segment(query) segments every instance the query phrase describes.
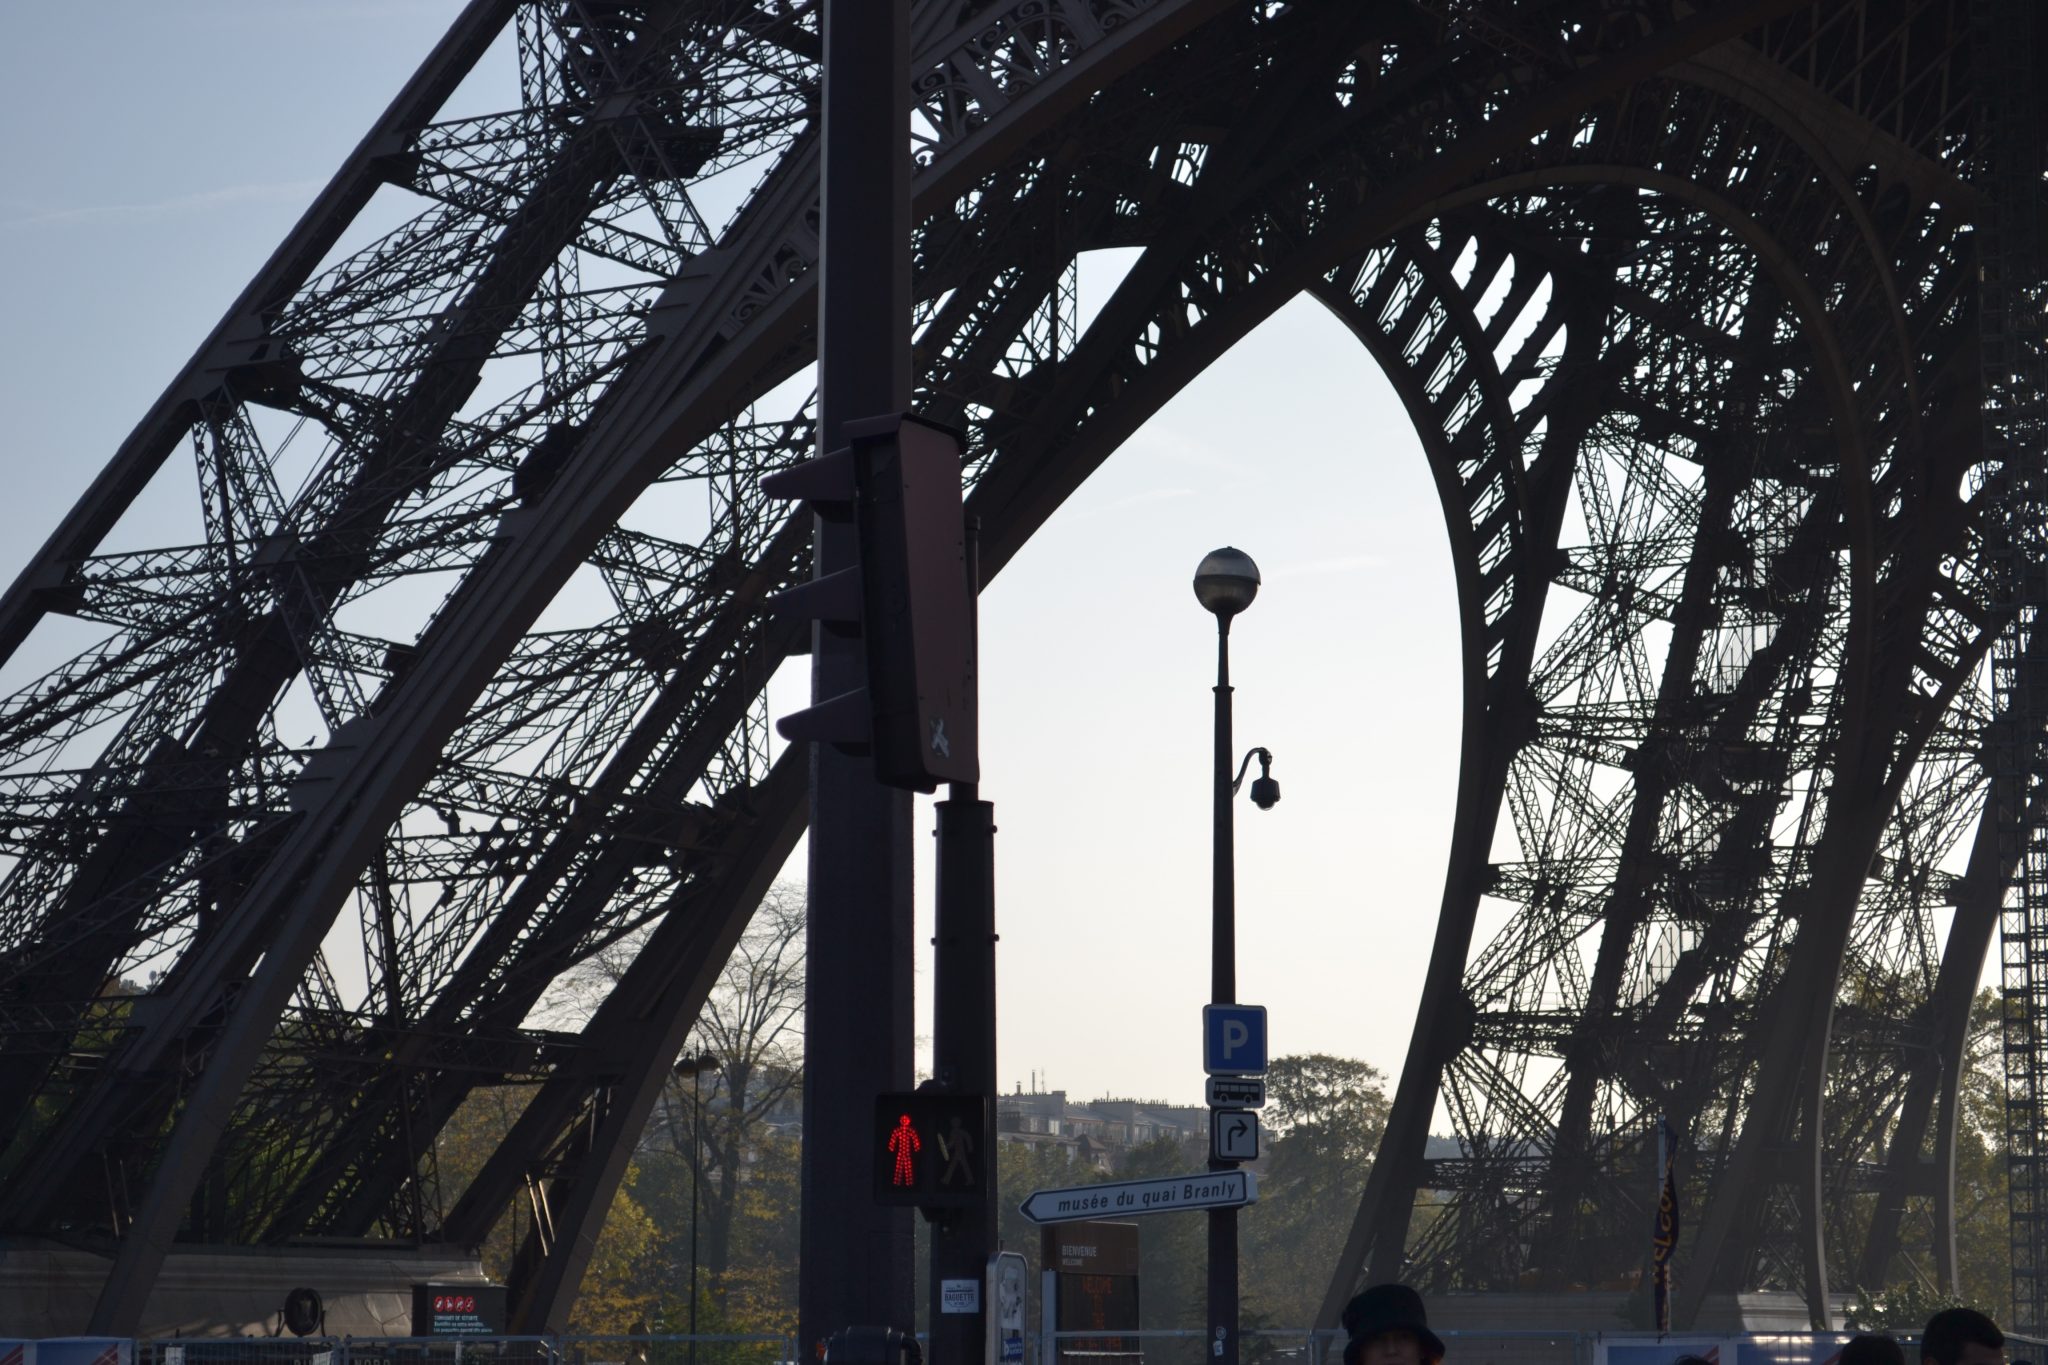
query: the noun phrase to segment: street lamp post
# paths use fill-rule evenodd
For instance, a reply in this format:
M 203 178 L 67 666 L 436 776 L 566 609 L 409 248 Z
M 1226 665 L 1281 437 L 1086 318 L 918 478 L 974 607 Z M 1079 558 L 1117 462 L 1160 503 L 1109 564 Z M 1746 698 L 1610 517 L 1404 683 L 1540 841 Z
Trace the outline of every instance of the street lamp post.
M 698 1272 L 698 1227 L 700 1219 L 699 1174 L 701 1163 L 701 1112 L 700 1079 L 703 1072 L 719 1070 L 720 1060 L 702 1047 L 695 1054 L 686 1053 L 675 1061 L 674 1071 L 677 1076 L 688 1075 L 692 1083 L 692 1118 L 690 1264 L 688 1323 L 690 1363 L 695 1365 L 697 1346 Z
M 1214 710 L 1214 815 L 1211 1003 L 1235 1004 L 1234 847 L 1233 798 L 1242 777 L 1233 780 L 1231 761 L 1233 749 L 1229 645 L 1230 620 L 1249 606 L 1261 585 L 1257 566 L 1245 553 L 1227 546 L 1203 558 L 1192 584 L 1199 603 L 1218 618 L 1218 658 Z M 1208 1336 L 1212 1365 L 1238 1365 L 1239 1284 L 1237 1208 L 1212 1209 L 1208 1214 Z M 1262 774 L 1252 794 L 1264 809 L 1278 800 L 1278 787 L 1270 777 L 1270 754 L 1261 749 Z M 1211 1170 L 1230 1170 L 1236 1164 L 1211 1157 Z

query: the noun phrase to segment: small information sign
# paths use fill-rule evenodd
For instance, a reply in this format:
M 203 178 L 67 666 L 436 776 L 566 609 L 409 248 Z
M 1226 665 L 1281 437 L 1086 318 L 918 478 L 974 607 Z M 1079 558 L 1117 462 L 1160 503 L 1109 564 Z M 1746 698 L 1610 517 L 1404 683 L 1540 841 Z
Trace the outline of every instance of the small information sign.
M 1257 1159 L 1259 1148 L 1259 1132 L 1256 1114 L 1243 1110 L 1220 1109 L 1213 1111 L 1211 1117 L 1212 1159 L 1219 1161 L 1253 1161 Z
M 1059 1337 L 1053 1356 L 1054 1365 L 1100 1365 L 1107 1360 L 1140 1358 L 1139 1340 L 1122 1335 L 1140 1327 L 1140 1240 L 1138 1224 L 1125 1222 L 1077 1221 L 1045 1227 L 1041 1233 L 1041 1260 L 1046 1280 L 1046 1326 L 1063 1333 L 1088 1332 L 1098 1335 Z
M 1228 1076 L 1210 1076 L 1206 1083 L 1206 1104 L 1211 1109 L 1237 1108 L 1242 1109 L 1261 1109 L 1266 1102 L 1265 1078 L 1261 1076 L 1232 1077 Z
M 988 1307 L 984 1353 L 985 1365 L 1020 1365 L 1025 1357 L 1025 1319 L 1027 1264 L 1023 1256 L 1015 1252 L 999 1252 L 991 1257 L 986 1270 Z
M 1262 1075 L 1267 1069 L 1267 1018 L 1265 1007 L 1235 1004 L 1204 1005 L 1204 1070 L 1211 1075 Z
M 488 1336 L 503 1334 L 507 1319 L 507 1289 L 503 1286 L 475 1284 L 429 1284 L 413 1285 L 412 1336 Z

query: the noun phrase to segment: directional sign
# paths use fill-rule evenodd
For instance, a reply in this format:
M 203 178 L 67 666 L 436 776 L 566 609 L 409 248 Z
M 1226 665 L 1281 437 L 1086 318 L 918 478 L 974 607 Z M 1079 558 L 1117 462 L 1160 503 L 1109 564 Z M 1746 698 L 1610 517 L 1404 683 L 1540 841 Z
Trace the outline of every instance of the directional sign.
M 1265 1081 L 1263 1077 L 1238 1077 L 1210 1076 L 1206 1084 L 1206 1103 L 1210 1109 L 1235 1108 L 1255 1109 L 1263 1107 L 1266 1102 Z
M 1211 1159 L 1219 1161 L 1252 1161 L 1258 1158 L 1259 1132 L 1256 1114 L 1242 1110 L 1220 1109 L 1211 1113 Z
M 1264 1007 L 1232 1004 L 1204 1005 L 1204 1070 L 1211 1075 L 1257 1075 L 1266 1072 L 1267 1054 L 1266 1011 Z
M 1035 1191 L 1019 1208 L 1028 1219 L 1041 1224 L 1090 1219 L 1239 1206 L 1257 1202 L 1257 1184 L 1254 1174 L 1243 1169 L 1154 1179 Z

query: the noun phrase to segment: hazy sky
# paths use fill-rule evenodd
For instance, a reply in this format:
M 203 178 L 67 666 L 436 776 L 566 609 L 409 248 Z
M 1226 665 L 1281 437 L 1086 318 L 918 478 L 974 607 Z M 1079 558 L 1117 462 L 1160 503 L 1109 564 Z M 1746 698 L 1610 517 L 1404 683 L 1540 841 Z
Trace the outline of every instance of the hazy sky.
M 1267 586 L 1233 632 L 1239 747 L 1269 746 L 1285 799 L 1270 814 L 1239 805 L 1240 999 L 1269 1006 L 1276 1052 L 1329 1051 L 1396 1068 L 1412 1022 L 1447 850 L 1457 745 L 1456 626 L 1445 534 L 1418 445 L 1388 387 L 1354 340 L 1316 305 L 1299 301 L 1257 332 L 1143 429 L 1022 552 L 983 598 L 983 795 L 997 804 L 1003 1085 L 1041 1081 L 1083 1096 L 1200 1097 L 1199 1014 L 1208 986 L 1210 693 L 1215 629 L 1188 586 L 1204 552 L 1234 543 L 1260 562 Z M 0 61 L 0 453 L 0 576 L 11 579 L 417 64 L 460 5 L 445 0 L 106 0 L 101 3 L 10 7 Z M 1083 274 L 1084 309 L 1101 304 L 1106 270 Z M 929 881 L 920 879 L 920 915 L 929 923 Z

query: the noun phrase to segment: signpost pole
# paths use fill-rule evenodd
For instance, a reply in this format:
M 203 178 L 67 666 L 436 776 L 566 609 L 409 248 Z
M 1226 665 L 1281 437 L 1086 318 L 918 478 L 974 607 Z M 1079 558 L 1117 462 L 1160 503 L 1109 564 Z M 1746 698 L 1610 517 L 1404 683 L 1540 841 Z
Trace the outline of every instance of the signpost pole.
M 1260 582 L 1257 566 L 1240 550 L 1226 546 L 1204 557 L 1192 582 L 1197 601 L 1217 618 L 1218 643 L 1214 730 L 1214 835 L 1211 1011 L 1218 1013 L 1236 1001 L 1233 800 L 1237 785 L 1231 773 L 1232 731 L 1229 637 L 1231 619 L 1254 601 Z M 1208 1218 L 1207 1308 L 1209 1357 L 1213 1365 L 1239 1365 L 1239 1296 L 1238 1223 L 1235 1207 L 1213 1209 Z M 1270 753 L 1259 748 L 1263 774 L 1253 787 L 1252 799 L 1266 810 L 1279 799 L 1278 785 L 1270 779 Z M 1211 1114 L 1211 1171 L 1237 1170 L 1238 1148 L 1224 1148 L 1216 1138 L 1217 1115 Z M 1250 1070 L 1230 1064 L 1230 1056 L 1204 1058 L 1209 1072 Z M 1226 1054 L 1251 1041 L 1248 1032 L 1234 1038 Z M 1260 1039 L 1258 1071 L 1264 1071 L 1263 1043 Z
M 1058 1365 L 1059 1358 L 1057 1329 L 1058 1273 L 1052 1269 L 1043 1269 L 1041 1273 L 1039 1365 Z
M 1235 1002 L 1234 859 L 1231 686 L 1229 676 L 1229 615 L 1218 613 L 1218 663 L 1215 689 L 1214 818 L 1212 949 L 1212 1004 L 1227 1004 Z M 1207 1215 L 1207 1327 L 1211 1365 L 1238 1365 L 1239 1285 L 1237 1208 L 1213 1208 Z M 1234 1170 L 1233 1164 L 1213 1157 L 1213 1135 L 1211 1170 Z
M 996 988 L 992 804 L 978 799 L 974 784 L 953 783 L 945 801 L 937 803 L 937 835 L 933 1034 L 934 1080 L 941 1091 L 984 1098 L 984 1114 L 991 1105 L 996 1082 Z M 971 1136 L 987 1150 L 966 1154 L 983 1174 L 978 1199 L 971 1206 L 940 1210 L 933 1216 L 930 1267 L 931 1361 L 972 1363 L 984 1351 L 990 1305 L 980 1294 L 974 1311 L 948 1311 L 947 1285 L 981 1284 L 995 1248 L 997 1183 L 992 1137 L 984 1128 Z

